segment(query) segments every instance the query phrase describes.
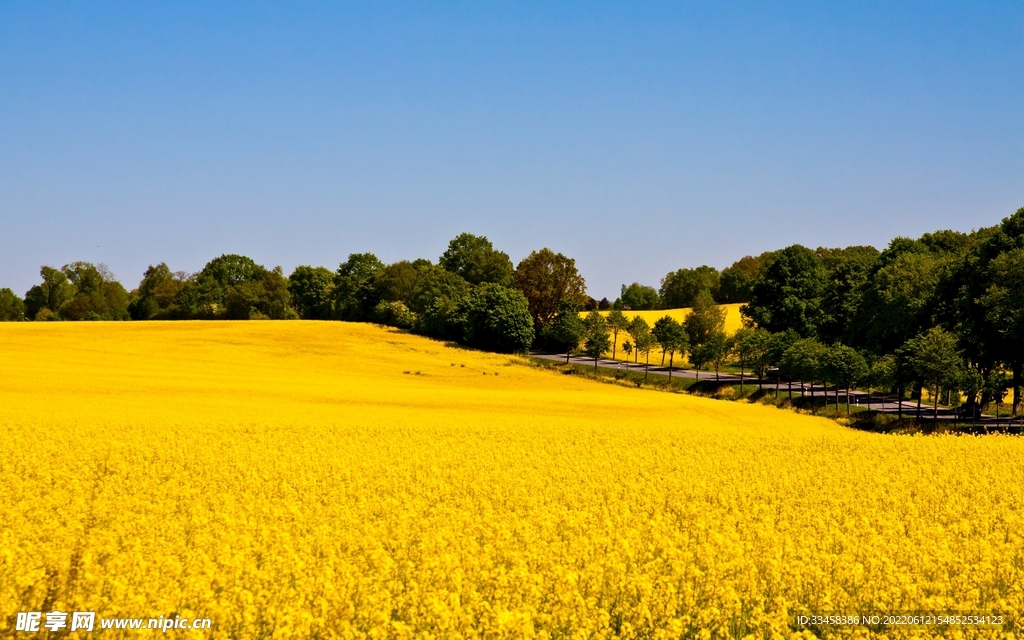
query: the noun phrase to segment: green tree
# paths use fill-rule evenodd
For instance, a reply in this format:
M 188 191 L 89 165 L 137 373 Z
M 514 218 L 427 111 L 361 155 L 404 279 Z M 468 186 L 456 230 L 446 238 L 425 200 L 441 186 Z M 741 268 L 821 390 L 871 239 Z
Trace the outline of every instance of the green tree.
M 183 272 L 173 273 L 165 262 L 155 266 L 150 265 L 145 272 L 138 288 L 128 307 L 129 316 L 135 320 L 169 319 L 181 316 L 181 309 L 174 303 L 176 298 L 188 279 L 188 275 Z
M 795 341 L 783 352 L 780 364 L 781 373 L 790 381 L 790 398 L 792 398 L 792 383 L 794 379 L 801 381 L 801 392 L 803 392 L 804 383 L 810 381 L 810 395 L 813 404 L 814 392 L 814 383 L 819 377 L 827 348 L 812 337 Z
M 867 377 L 869 370 L 865 358 L 853 348 L 840 344 L 836 344 L 829 348 L 826 355 L 825 368 L 829 376 L 836 385 L 836 403 L 838 408 L 839 386 L 845 387 L 846 405 L 846 414 L 850 416 L 850 389 Z
M 448 271 L 457 274 L 471 284 L 476 285 L 492 283 L 508 287 L 512 285 L 513 266 L 508 254 L 494 249 L 492 244 L 485 236 L 478 236 L 468 233 L 462 233 L 451 240 L 446 251 L 439 259 L 439 265 Z
M 1000 412 L 1000 408 L 1009 386 L 1011 382 L 1008 376 L 1002 371 L 995 371 L 990 374 L 989 378 L 984 384 L 983 389 L 987 395 L 995 405 L 996 413 L 996 425 L 999 426 Z
M 753 286 L 761 274 L 764 264 L 770 260 L 772 253 L 766 252 L 757 257 L 745 256 L 721 272 L 719 293 L 716 299 L 725 304 L 749 302 Z
M 333 317 L 334 274 L 328 268 L 303 265 L 295 268 L 288 278 L 288 289 L 290 293 L 293 307 L 301 318 L 306 319 L 325 320 Z
M 485 350 L 506 353 L 527 353 L 535 337 L 533 323 L 525 297 L 518 291 L 493 283 L 487 283 L 473 288 L 466 299 L 464 333 L 464 340 L 467 345 Z
M 763 390 L 763 380 L 770 366 L 771 360 L 772 334 L 764 328 L 758 328 L 743 337 L 737 348 L 742 352 L 741 357 L 751 368 L 758 380 L 759 391 Z
M 532 252 L 518 264 L 513 275 L 515 288 L 522 292 L 528 300 L 530 311 L 538 328 L 547 324 L 557 311 L 561 300 L 568 299 L 581 306 L 587 301 L 585 281 L 576 268 L 575 260 L 545 248 Z
M 879 257 L 879 268 L 873 273 L 865 290 L 860 313 L 854 323 L 850 323 L 864 333 L 863 342 L 877 353 L 890 352 L 931 325 L 930 312 L 941 268 L 939 260 L 916 245 L 911 245 L 912 251 L 894 240 L 894 245 Z
M 759 326 L 774 332 L 792 329 L 803 337 L 815 336 L 821 316 L 821 301 L 826 273 L 817 254 L 800 245 L 793 245 L 775 253 L 752 288 L 750 302 L 741 308 L 741 313 Z
M 589 313 L 584 323 L 585 327 L 584 342 L 584 353 L 589 357 L 594 359 L 595 374 L 597 371 L 599 357 L 611 348 L 611 336 L 608 325 L 603 316 L 598 311 L 594 310 Z
M 645 355 L 645 370 L 644 383 L 647 383 L 649 372 L 649 360 L 650 352 L 658 342 L 649 329 L 644 332 L 640 325 L 633 326 L 631 322 L 631 329 L 637 331 L 635 339 L 635 349 L 636 353 Z M 642 326 L 647 326 L 645 320 Z M 643 320 L 640 317 L 635 319 Z
M 716 383 L 720 381 L 720 368 L 725 362 L 731 353 L 732 345 L 729 336 L 722 331 L 715 331 L 708 339 L 703 346 L 706 352 L 706 361 L 714 367 Z
M 371 314 L 371 319 L 378 323 L 402 329 L 411 329 L 416 323 L 416 314 L 409 310 L 407 306 L 401 301 L 382 301 L 376 306 Z
M 566 364 L 568 364 L 572 351 L 576 350 L 586 334 L 586 328 L 579 312 L 579 306 L 573 301 L 569 299 L 560 300 L 558 311 L 552 322 L 545 328 L 546 334 L 549 338 L 566 350 Z
M 618 333 L 627 329 L 629 322 L 623 313 L 617 309 L 613 309 L 608 314 L 606 318 L 607 323 L 612 334 L 612 359 L 616 359 L 616 354 L 618 337 Z
M 663 353 L 669 354 L 669 381 L 671 382 L 674 360 L 674 356 L 677 352 L 683 355 L 690 348 L 687 333 L 682 324 L 667 315 L 656 321 L 651 332 L 654 336 Z
M 990 324 L 996 335 L 1001 356 L 1013 371 L 1012 385 L 1014 390 L 1012 411 L 1015 415 L 1020 409 L 1021 366 L 1024 361 L 1024 266 L 1021 262 L 1024 258 L 1024 247 L 1018 247 L 998 254 L 989 264 L 988 269 L 991 275 L 984 294 L 979 301 L 984 310 L 985 318 Z
M 0 291 L 0 321 L 21 321 L 25 319 L 25 306 L 24 301 L 9 288 L 2 288 Z
M 385 266 L 373 253 L 350 254 L 346 262 L 341 264 L 336 272 L 334 280 L 334 313 L 336 318 L 349 321 L 362 321 L 368 318 L 372 310 L 379 302 L 379 293 L 375 286 L 377 276 L 384 271 Z
M 778 398 L 782 375 L 781 365 L 784 353 L 795 343 L 799 340 L 799 336 L 794 330 L 790 329 L 785 331 L 779 332 L 772 334 L 769 343 L 769 359 L 772 366 L 776 367 L 776 380 L 775 397 Z
M 640 351 L 640 347 L 644 337 L 650 335 L 651 331 L 649 324 L 640 316 L 634 316 L 627 326 L 626 331 L 633 340 L 634 350 L 634 361 L 637 362 Z
M 660 296 L 664 307 L 668 309 L 694 306 L 698 297 L 702 294 L 706 294 L 713 298 L 718 295 L 720 284 L 720 275 L 717 269 L 705 265 L 692 269 L 681 269 L 666 275 L 661 281 Z
M 71 300 L 76 294 L 75 287 L 71 284 L 63 271 L 47 266 L 43 266 L 40 271 L 43 282 L 30 288 L 25 297 L 25 313 L 28 318 L 34 319 L 45 310 L 54 314 L 67 302 Z
M 752 328 L 746 327 L 742 327 L 732 336 L 732 348 L 741 369 L 740 375 L 741 381 L 741 396 L 744 392 L 745 378 L 746 370 L 749 366 L 751 361 L 750 340 L 754 332 Z
M 699 293 L 694 300 L 690 312 L 684 320 L 684 325 L 691 345 L 695 347 L 703 345 L 713 335 L 724 331 L 726 312 L 725 308 L 716 305 L 709 292 L 705 291 Z
M 863 291 L 868 283 L 870 275 L 879 258 L 880 252 L 872 246 L 853 246 L 843 249 L 818 249 L 817 253 L 826 272 L 821 303 L 821 315 L 817 332 L 821 338 L 827 342 L 856 340 L 858 336 L 849 329 L 855 325 L 857 316 L 861 311 Z
M 934 327 L 926 332 L 919 335 L 914 341 L 914 351 L 911 357 L 911 363 L 919 379 L 931 388 L 934 398 L 933 419 L 937 421 L 939 387 L 956 380 L 962 365 L 962 355 L 957 346 L 956 336 L 938 327 Z
M 896 370 L 896 362 L 895 357 L 891 354 L 887 354 L 874 359 L 870 366 L 870 384 L 884 395 L 894 389 L 897 383 Z
M 622 345 L 622 349 L 626 355 L 627 367 L 628 369 L 628 359 L 633 351 L 633 344 L 629 340 L 625 340 Z
M 635 282 L 628 286 L 622 285 L 619 299 L 616 302 L 616 308 L 620 309 L 641 310 L 651 310 L 661 308 L 661 300 L 658 291 L 652 287 L 641 285 Z

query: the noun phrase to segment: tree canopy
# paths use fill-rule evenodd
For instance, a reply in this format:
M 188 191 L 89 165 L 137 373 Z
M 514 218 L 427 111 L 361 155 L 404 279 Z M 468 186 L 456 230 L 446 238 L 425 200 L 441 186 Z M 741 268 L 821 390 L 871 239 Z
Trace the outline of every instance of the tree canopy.
M 495 250 L 491 242 L 485 236 L 478 236 L 468 233 L 462 233 L 450 241 L 447 249 L 439 260 L 439 265 L 446 270 L 458 275 L 471 284 L 476 285 L 492 283 L 511 287 L 514 268 L 507 253 Z
M 530 313 L 539 328 L 547 324 L 558 310 L 560 302 L 564 299 L 570 300 L 581 306 L 587 301 L 585 280 L 575 267 L 575 260 L 545 248 L 538 251 L 534 251 L 521 261 L 514 271 L 514 280 L 515 288 L 522 292 L 527 299 Z

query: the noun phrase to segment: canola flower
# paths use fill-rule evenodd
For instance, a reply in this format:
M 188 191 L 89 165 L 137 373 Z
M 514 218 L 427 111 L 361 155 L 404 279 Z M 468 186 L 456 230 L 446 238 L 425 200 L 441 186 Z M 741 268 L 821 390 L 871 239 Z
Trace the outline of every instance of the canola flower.
M 21 637 L 12 624 L 17 611 L 96 611 L 102 616 L 180 616 L 213 618 L 211 631 L 174 631 L 182 637 L 253 638 L 594 638 L 788 637 L 797 633 L 792 617 L 801 612 L 997 610 L 1019 615 L 1024 607 L 1024 440 L 1015 437 L 887 436 L 855 432 L 826 420 L 762 406 L 611 386 L 523 366 L 511 357 L 468 351 L 379 327 L 346 323 L 253 322 L 24 323 L 0 327 L 0 635 Z M 145 637 L 146 631 L 106 631 L 97 637 Z M 891 630 L 890 637 L 929 635 L 926 629 Z

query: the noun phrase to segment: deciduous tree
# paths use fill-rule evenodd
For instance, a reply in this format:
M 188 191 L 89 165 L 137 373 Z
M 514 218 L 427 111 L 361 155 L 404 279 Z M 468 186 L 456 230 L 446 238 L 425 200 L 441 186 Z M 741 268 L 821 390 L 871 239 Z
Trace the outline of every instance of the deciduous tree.
M 557 311 L 560 302 L 565 298 L 581 306 L 587 301 L 585 281 L 576 268 L 574 260 L 546 248 L 533 252 L 519 263 L 513 275 L 515 288 L 522 292 L 528 301 L 530 312 L 538 327 L 542 327 L 548 323 Z

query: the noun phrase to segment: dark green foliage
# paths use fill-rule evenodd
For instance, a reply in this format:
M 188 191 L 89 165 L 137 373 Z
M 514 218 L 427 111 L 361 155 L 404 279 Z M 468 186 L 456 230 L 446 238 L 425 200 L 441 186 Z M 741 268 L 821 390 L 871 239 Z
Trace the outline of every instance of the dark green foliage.
M 666 315 L 656 321 L 651 332 L 664 353 L 669 354 L 669 379 L 671 379 L 675 353 L 682 355 L 689 349 L 690 344 L 687 332 L 681 323 Z
M 683 322 L 691 345 L 697 347 L 702 345 L 715 333 L 724 331 L 726 313 L 725 309 L 715 304 L 709 291 L 701 291 L 693 302 L 691 310 Z
M 474 288 L 464 300 L 464 316 L 463 337 L 467 345 L 486 350 L 509 353 L 518 353 L 527 352 L 534 339 L 533 321 L 525 297 L 518 291 L 492 283 L 488 283 Z
M 440 296 L 432 300 L 418 317 L 415 330 L 425 335 L 440 339 L 460 342 L 464 340 L 464 327 L 466 323 L 465 311 L 469 305 L 463 300 L 469 295 L 468 291 L 464 296 L 452 297 Z
M 139 286 L 128 308 L 130 317 L 135 320 L 168 319 L 179 318 L 183 316 L 182 310 L 174 301 L 189 278 L 184 272 L 172 273 L 165 262 L 158 265 L 148 267 Z
M 856 339 L 856 334 L 851 329 L 862 306 L 862 297 L 872 271 L 880 255 L 877 249 L 867 246 L 854 246 L 843 249 L 820 249 L 816 252 L 821 260 L 826 273 L 821 305 L 821 316 L 817 333 L 825 342 L 851 341 Z
M 779 362 L 780 372 L 784 379 L 814 382 L 821 379 L 821 375 L 828 349 L 814 338 L 798 339 L 783 352 Z
M 627 330 L 629 325 L 629 321 L 619 309 L 612 309 L 605 318 L 612 335 L 612 354 L 613 360 L 616 356 L 616 352 L 618 341 L 618 332 Z
M 708 293 L 713 299 L 718 295 L 720 286 L 720 275 L 716 268 L 703 265 L 693 269 L 680 269 L 665 276 L 661 283 L 660 295 L 663 307 L 668 309 L 684 307 L 691 307 L 702 293 Z
M 641 285 L 635 282 L 628 286 L 622 285 L 619 299 L 616 301 L 618 309 L 642 310 L 651 310 L 661 308 L 661 299 L 657 290 L 652 287 Z
M 530 312 L 537 327 L 541 328 L 548 323 L 557 311 L 562 300 L 567 299 L 581 306 L 587 302 L 585 279 L 579 273 L 575 265 L 575 260 L 545 248 L 532 252 L 518 264 L 513 275 L 515 288 L 523 293 L 528 301 Z
M 384 272 L 385 266 L 373 253 L 349 254 L 348 260 L 340 265 L 336 273 L 334 283 L 334 314 L 337 319 L 349 321 L 363 321 L 369 318 L 370 313 L 380 300 L 379 292 L 376 286 L 376 279 Z
M 371 319 L 375 322 L 404 329 L 410 329 L 417 323 L 417 318 L 416 314 L 410 311 L 402 301 L 382 301 L 376 306 L 371 314 Z
M 47 266 L 43 266 L 40 271 L 43 282 L 30 288 L 25 297 L 25 313 L 27 318 L 34 319 L 45 310 L 45 317 L 55 317 L 59 309 L 75 295 L 76 291 L 63 271 Z
M 280 267 L 269 270 L 247 257 L 233 254 L 226 254 L 212 260 L 199 272 L 181 281 L 181 285 L 171 304 L 162 313 L 163 317 L 173 318 L 246 320 L 251 319 L 291 319 L 299 317 L 292 306 L 288 280 L 284 276 Z
M 414 313 L 423 314 L 436 297 L 460 298 L 466 295 L 470 289 L 470 285 L 460 276 L 424 260 L 418 260 L 413 262 L 401 261 L 385 267 L 376 277 L 375 286 L 381 300 L 402 302 Z
M 25 306 L 24 301 L 9 288 L 2 288 L 0 291 L 0 321 L 21 321 L 25 319 Z
M 792 329 L 804 337 L 815 336 L 821 319 L 821 308 L 826 272 L 819 257 L 802 245 L 793 245 L 777 252 L 764 268 L 762 275 L 754 285 L 749 303 L 741 308 L 741 312 L 760 327 L 776 332 Z
M 579 307 L 571 300 L 561 300 L 557 314 L 553 319 L 544 329 L 544 337 L 552 344 L 548 346 L 566 351 L 567 356 L 577 349 L 585 334 L 586 330 L 583 320 L 579 315 Z
M 858 352 L 852 348 L 841 344 L 835 344 L 824 353 L 824 363 L 823 372 L 826 379 L 845 389 L 847 407 L 846 412 L 850 415 L 850 388 L 866 380 L 869 373 L 869 369 L 865 358 Z
M 128 320 L 129 294 L 104 265 L 95 265 L 85 262 L 76 262 L 64 266 L 60 271 L 46 266 L 41 269 L 43 283 L 32 287 L 26 295 L 26 315 L 34 319 L 93 320 Z
M 585 330 L 583 351 L 586 356 L 595 359 L 595 371 L 598 359 L 611 348 L 611 335 L 606 320 L 595 310 L 590 312 L 584 322 Z
M 324 267 L 298 266 L 288 278 L 288 289 L 291 296 L 292 305 L 301 319 L 329 319 L 333 317 L 333 306 L 334 274 L 328 269 Z
M 458 275 L 471 284 L 476 285 L 491 283 L 507 286 L 512 286 L 513 266 L 508 254 L 494 249 L 492 244 L 486 237 L 463 233 L 450 241 L 448 248 L 439 260 L 439 265 L 446 270 Z
M 719 292 L 717 298 L 722 304 L 743 303 L 749 302 L 753 286 L 761 275 L 763 267 L 770 259 L 773 254 L 768 251 L 756 257 L 750 256 L 745 256 L 721 272 Z
M 941 258 L 928 252 L 922 244 L 909 242 L 897 238 L 879 258 L 878 267 L 865 285 L 860 313 L 854 324 L 861 333 L 861 342 L 878 353 L 888 353 L 930 324 L 933 299 L 941 271 Z

